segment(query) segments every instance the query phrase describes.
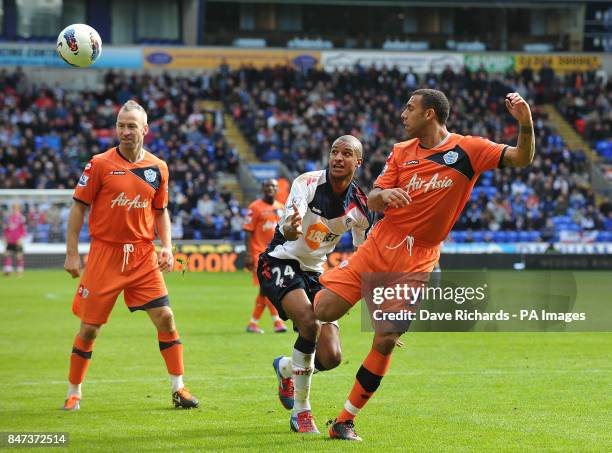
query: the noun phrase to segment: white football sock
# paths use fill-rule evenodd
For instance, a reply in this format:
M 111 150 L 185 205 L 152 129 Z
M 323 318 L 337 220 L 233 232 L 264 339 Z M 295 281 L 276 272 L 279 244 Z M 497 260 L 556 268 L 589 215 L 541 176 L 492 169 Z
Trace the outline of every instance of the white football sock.
M 293 373 L 292 366 L 292 359 L 289 357 L 283 356 L 279 361 L 279 367 L 280 373 L 283 378 L 287 378 L 292 377 Z
M 279 363 L 279 367 L 281 375 L 283 378 L 287 378 L 292 377 L 293 374 L 292 369 L 292 359 L 289 357 L 284 356 L 280 359 Z M 315 366 L 313 369 L 313 374 L 315 374 L 319 372 L 319 371 Z
M 294 383 L 294 401 L 293 414 L 296 414 L 305 410 L 310 410 L 309 396 L 310 388 L 314 365 L 314 352 L 311 354 L 306 354 L 294 348 L 292 358 L 292 368 Z
M 69 382 L 68 388 L 67 397 L 70 397 L 72 395 L 77 395 L 77 396 L 81 397 L 81 384 L 73 384 Z
M 172 386 L 172 391 L 173 393 L 184 387 L 183 379 L 183 375 L 170 375 Z

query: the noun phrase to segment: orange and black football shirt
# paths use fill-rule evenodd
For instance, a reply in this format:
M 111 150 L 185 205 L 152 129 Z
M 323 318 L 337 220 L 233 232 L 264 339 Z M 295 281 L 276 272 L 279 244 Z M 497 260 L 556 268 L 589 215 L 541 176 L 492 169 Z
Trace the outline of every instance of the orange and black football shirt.
M 447 141 L 435 148 L 429 149 L 420 147 L 418 138 L 395 144 L 382 172 L 373 185 L 381 189 L 402 188 L 408 192 L 412 200 L 406 207 L 385 209 L 381 227 L 388 224 L 421 242 L 428 245 L 437 245 L 446 238 L 468 200 L 479 175 L 485 171 L 502 166 L 503 156 L 508 146 L 492 142 L 483 138 L 451 134 Z
M 114 243 L 135 243 L 143 241 L 153 241 L 155 237 L 155 216 L 154 209 L 161 210 L 166 208 L 168 201 L 168 181 L 169 175 L 166 163 L 145 150 L 143 159 L 132 163 L 122 156 L 118 148 L 113 148 L 93 157 L 86 166 L 72 195 L 75 200 L 90 206 L 89 223 L 90 234 L 92 238 Z

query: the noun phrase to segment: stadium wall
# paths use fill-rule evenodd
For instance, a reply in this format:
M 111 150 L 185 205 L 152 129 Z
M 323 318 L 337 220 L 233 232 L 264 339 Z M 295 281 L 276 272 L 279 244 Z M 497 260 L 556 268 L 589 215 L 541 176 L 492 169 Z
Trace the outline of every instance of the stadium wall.
M 503 72 L 513 68 L 519 71 L 528 65 L 537 71 L 545 61 L 557 72 L 566 72 L 602 69 L 612 73 L 612 55 L 605 53 L 554 53 L 542 54 L 507 52 L 483 52 L 471 53 L 431 51 L 423 52 L 349 50 L 295 50 L 274 48 L 258 49 L 241 49 L 226 47 L 118 46 L 104 46 L 102 52 L 103 58 L 99 58 L 90 68 L 84 69 L 69 68 L 58 56 L 53 45 L 28 43 L 0 43 L 0 66 L 9 67 L 70 69 L 72 78 L 80 78 L 83 74 L 96 73 L 90 69 L 149 70 L 170 70 L 187 71 L 216 69 L 223 62 L 234 68 L 247 63 L 259 67 L 269 65 L 288 64 L 303 68 L 317 66 L 330 71 L 342 68 L 351 68 L 356 64 L 382 66 L 397 66 L 402 70 L 412 69 L 418 73 L 425 73 L 432 69 L 439 73 L 448 65 L 455 69 L 464 65 L 471 69 L 483 67 L 490 72 Z M 44 72 L 45 80 L 56 75 Z M 64 73 L 60 82 L 66 78 Z
M 451 244 L 444 244 L 440 261 L 443 268 L 448 269 L 563 269 L 586 270 L 612 270 L 612 243 L 582 244 L 555 244 L 551 245 L 543 243 L 507 244 Z M 225 241 L 176 241 L 175 256 L 176 260 L 175 271 L 198 272 L 235 272 L 244 270 L 244 257 L 246 252 L 244 244 Z M 65 244 L 35 244 L 31 243 L 24 246 L 27 268 L 61 268 L 64 262 Z M 333 252 L 328 257 L 328 267 L 335 267 L 350 256 L 351 252 Z M 79 244 L 79 251 L 85 263 L 90 244 Z M 0 252 L 4 252 L 4 246 L 0 246 Z

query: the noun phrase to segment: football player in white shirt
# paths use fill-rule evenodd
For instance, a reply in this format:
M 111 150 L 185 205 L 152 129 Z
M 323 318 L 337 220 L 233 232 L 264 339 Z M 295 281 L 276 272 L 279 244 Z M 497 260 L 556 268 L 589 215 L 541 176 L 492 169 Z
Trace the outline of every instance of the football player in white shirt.
M 277 226 L 274 237 L 267 250 L 261 254 L 258 265 L 258 277 L 263 294 L 276 306 L 282 319 L 291 319 L 298 334 L 291 357 L 278 356 L 273 363 L 279 383 L 279 398 L 284 407 L 292 410 L 290 426 L 293 431 L 304 433 L 319 433 L 311 414 L 309 399 L 310 384 L 313 372 L 332 369 L 339 365 L 341 358 L 338 323 L 319 324 L 314 315 L 312 304 L 315 294 L 322 289 L 319 280 L 329 253 L 333 251 L 343 234 L 351 229 L 355 248 L 365 240 L 366 233 L 372 225 L 373 217 L 367 207 L 367 196 L 353 180 L 356 170 L 362 163 L 363 146 L 355 136 L 345 135 L 335 140 L 332 145 L 327 169 L 303 174 L 294 180 L 285 208 L 285 214 Z

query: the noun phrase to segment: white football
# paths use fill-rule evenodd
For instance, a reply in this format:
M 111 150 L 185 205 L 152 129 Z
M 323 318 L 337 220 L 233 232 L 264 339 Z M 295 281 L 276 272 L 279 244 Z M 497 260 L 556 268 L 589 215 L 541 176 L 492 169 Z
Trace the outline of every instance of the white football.
M 72 24 L 61 31 L 57 39 L 57 51 L 61 58 L 67 63 L 73 66 L 80 67 L 86 67 L 91 65 L 100 57 L 102 50 L 102 42 L 100 37 L 96 30 L 88 25 L 84 24 Z

